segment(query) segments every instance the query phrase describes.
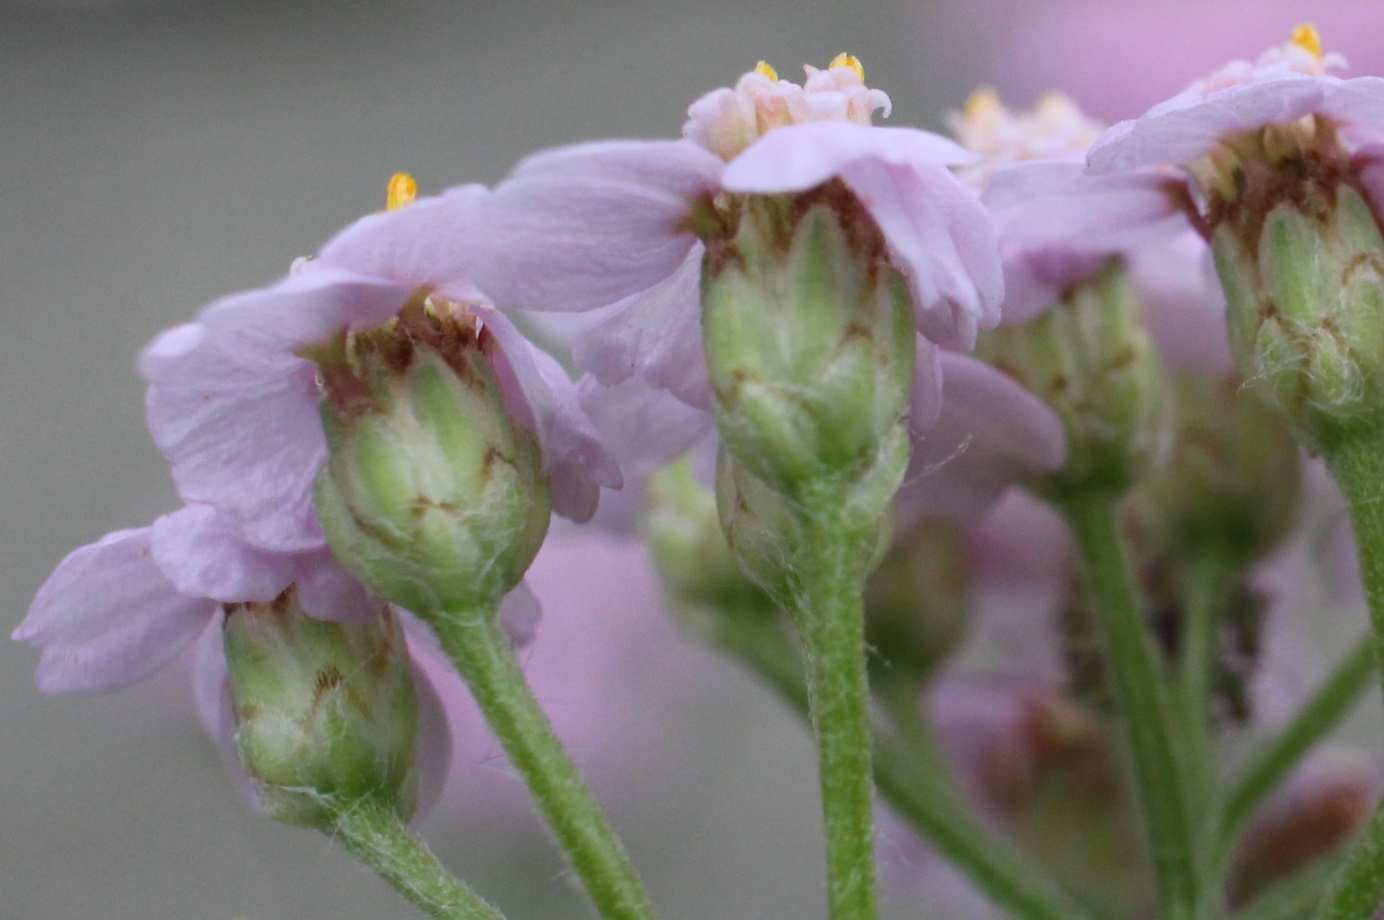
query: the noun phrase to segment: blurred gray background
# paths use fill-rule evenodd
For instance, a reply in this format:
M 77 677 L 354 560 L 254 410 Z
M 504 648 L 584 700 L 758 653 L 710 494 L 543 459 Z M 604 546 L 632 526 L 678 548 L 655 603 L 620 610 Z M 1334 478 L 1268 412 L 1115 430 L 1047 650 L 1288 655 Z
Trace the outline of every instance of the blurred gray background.
M 839 3 L 822 0 L 675 3 L 663 0 L 321 3 L 240 2 L 47 3 L 0 3 L 0 528 L 0 625 L 5 635 L 20 621 L 37 587 L 66 552 L 113 529 L 142 525 L 176 505 L 165 465 L 146 435 L 134 355 L 159 329 L 187 319 L 213 297 L 268 282 L 350 220 L 382 206 L 384 180 L 398 169 L 413 172 L 425 194 L 465 181 L 497 182 L 522 155 L 555 144 L 612 136 L 675 136 L 689 102 L 766 59 L 789 79 L 845 50 L 862 57 L 871 84 L 892 94 L 895 123 L 933 126 L 979 82 L 992 82 L 1026 105 L 1062 54 L 1114 67 L 1139 35 L 1062 50 L 1060 34 L 1026 58 L 1024 4 Z M 412 916 L 408 907 L 319 835 L 270 824 L 247 809 L 226 781 L 215 748 L 200 732 L 179 670 L 114 696 L 42 698 L 32 686 L 33 651 L 0 641 L 0 918 L 174 918 L 270 920 Z M 689 650 L 704 677 L 659 750 L 634 777 L 601 789 L 667 918 L 793 920 L 823 914 L 812 750 L 799 726 L 734 669 Z M 532 821 L 437 814 L 421 825 L 444 859 L 517 920 L 588 915 Z M 1286 34 L 1303 4 L 1259 4 L 1277 17 L 1252 35 L 1225 36 L 1215 54 L 1250 53 Z M 1218 60 L 1161 68 L 1138 86 L 1148 104 Z M 899 901 L 895 917 L 937 916 Z

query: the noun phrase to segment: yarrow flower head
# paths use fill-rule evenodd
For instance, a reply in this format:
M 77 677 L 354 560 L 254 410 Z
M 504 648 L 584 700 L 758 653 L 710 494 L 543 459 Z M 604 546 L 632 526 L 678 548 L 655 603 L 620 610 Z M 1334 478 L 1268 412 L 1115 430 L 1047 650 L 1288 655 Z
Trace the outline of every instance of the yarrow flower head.
M 429 807 L 440 794 L 451 756 L 450 725 L 464 714 L 447 711 L 434 685 L 443 676 L 433 638 L 416 618 L 391 610 L 339 564 L 327 548 L 283 554 L 260 550 L 239 539 L 231 522 L 208 505 L 190 505 L 145 527 L 115 532 L 66 556 L 43 585 L 13 637 L 43 650 L 36 677 L 41 690 L 52 693 L 113 691 L 146 678 L 195 644 L 194 695 L 203 724 L 222 749 L 229 769 L 252 800 L 259 801 L 257 788 L 244 773 L 235 752 L 235 725 L 222 632 L 229 611 L 288 611 L 329 624 L 340 624 L 346 632 L 374 629 L 396 634 L 392 619 L 402 622 L 417 707 L 400 718 L 417 718 L 416 740 L 409 740 L 420 810 Z M 522 590 L 509 597 L 504 615 L 513 642 L 530 639 L 536 601 Z M 448 708 L 460 702 L 448 696 Z
M 412 184 L 399 179 L 390 188 L 394 211 L 365 217 L 330 241 L 313 259 L 299 261 L 290 275 L 270 287 L 224 298 L 206 308 L 197 321 L 166 331 L 144 351 L 139 367 L 149 381 L 148 420 L 156 442 L 172 464 L 174 479 L 185 500 L 214 505 L 249 543 L 273 551 L 312 549 L 326 544 L 312 502 L 312 486 L 328 455 L 318 407 L 328 389 L 334 402 L 350 401 L 350 374 L 340 373 L 351 341 L 369 331 L 376 353 L 410 353 L 423 326 L 435 332 L 427 347 L 456 362 L 475 351 L 494 374 L 515 423 L 532 431 L 540 447 L 542 472 L 551 480 L 554 510 L 579 520 L 594 512 L 599 486 L 619 486 L 619 474 L 578 405 L 574 386 L 555 360 L 529 343 L 470 280 L 467 253 L 457 243 L 487 192 L 479 186 L 460 187 L 436 198 L 412 201 Z
M 1321 449 L 1346 431 L 1384 426 L 1384 369 L 1379 358 L 1384 342 L 1377 317 L 1384 300 L 1384 242 L 1378 223 L 1384 114 L 1384 78 L 1341 79 L 1330 72 L 1344 64 L 1338 55 L 1323 54 L 1317 30 L 1302 25 L 1285 46 L 1271 50 L 1254 63 L 1236 62 L 1134 120 L 1113 127 L 1092 149 L 1089 160 L 1092 172 L 1111 173 L 1165 164 L 1182 167 L 1190 182 L 1195 217 L 1213 244 L 1218 272 L 1227 296 L 1231 344 L 1242 373 L 1263 398 L 1278 409 L 1314 448 Z
M 1031 111 L 1015 112 L 1003 103 L 997 93 L 989 87 L 981 87 L 972 92 L 961 111 L 950 114 L 947 119 L 948 126 L 962 146 L 983 156 L 983 161 L 959 168 L 958 174 L 978 188 L 983 188 L 995 171 L 1009 165 L 1039 160 L 1079 160 L 1105 127 L 1086 116 L 1072 100 L 1060 92 L 1046 92 Z
M 1084 175 L 1080 159 L 1097 128 L 1069 99 L 1050 93 L 1033 113 L 1012 113 L 990 90 L 978 90 L 968 102 L 964 113 L 953 118 L 953 130 L 979 147 L 986 158 L 962 174 L 982 190 L 982 199 L 994 216 L 1006 282 L 1003 328 L 985 334 L 980 343 L 981 355 L 1039 397 L 1062 419 L 1068 450 L 1064 471 L 1047 485 L 1063 490 L 1100 481 L 1103 488 L 1124 488 L 1159 441 L 1156 360 L 1123 266 L 1132 253 L 1162 235 L 1170 235 L 1182 222 L 1160 175 L 1093 177 Z
M 691 106 L 682 141 L 597 141 L 530 157 L 484 202 L 483 237 L 475 239 L 477 282 L 504 308 L 592 313 L 573 343 L 574 362 L 592 376 L 582 384 L 582 402 L 595 418 L 633 418 L 668 394 L 704 413 L 717 401 L 707 356 L 702 313 L 709 283 L 742 264 L 737 255 L 764 228 L 779 227 L 765 254 L 820 247 L 827 237 L 794 236 L 797 227 L 832 227 L 847 262 L 871 265 L 863 277 L 906 294 L 919 331 L 909 427 L 916 442 L 957 398 L 975 409 L 1016 388 L 986 386 L 967 392 L 986 368 L 944 384 L 943 362 L 932 343 L 971 345 L 978 329 L 997 323 L 1003 287 L 991 221 L 972 193 L 952 176 L 949 166 L 979 159 L 952 142 L 924 131 L 874 126 L 872 114 L 889 111 L 888 96 L 866 85 L 859 61 L 844 55 L 823 71 L 809 67 L 804 85 L 789 84 L 763 64 L 732 87 L 711 92 Z M 653 438 L 638 426 L 619 424 L 606 440 L 625 468 L 649 469 L 682 453 L 703 431 L 689 421 Z M 1043 427 L 1034 458 L 1016 465 L 1048 468 L 1063 447 L 1056 425 L 1022 426 L 1024 435 Z M 937 444 L 933 458 L 987 455 L 971 446 L 973 431 L 962 431 Z M 771 336 L 744 329 L 732 339 L 749 349 L 778 340 L 784 325 Z M 792 361 L 801 379 L 823 380 L 832 376 L 820 363 Z M 1026 451 L 1011 430 L 1002 449 L 1012 459 Z M 825 354 L 831 355 L 830 333 L 818 330 Z M 889 417 L 878 404 L 862 416 Z M 979 464 L 947 463 L 948 473 Z M 738 359 L 724 373 L 738 380 Z
M 771 66 L 763 62 L 740 78 L 734 88 L 722 88 L 707 94 L 688 108 L 689 119 L 683 127 L 683 135 L 729 162 L 772 129 L 818 121 L 847 122 L 867 126 L 871 125 L 874 112 L 880 110 L 886 118 L 891 110 L 890 100 L 883 91 L 866 87 L 863 66 L 855 56 L 840 54 L 825 71 L 809 65 L 805 67 L 807 78 L 801 86 L 780 78 Z
M 789 84 L 764 65 L 742 78 L 735 88 L 714 91 L 692 105 L 682 141 L 600 141 L 541 153 L 522 163 L 485 205 L 486 218 L 479 223 L 477 280 L 502 307 L 554 311 L 610 309 L 575 345 L 576 362 L 609 386 L 637 376 L 693 405 L 708 408 L 711 394 L 702 357 L 698 306 L 703 245 L 734 232 L 731 216 L 746 196 L 800 193 L 837 179 L 859 213 L 879 226 L 891 262 L 905 275 L 923 334 L 940 340 L 970 342 L 977 327 L 997 322 L 1001 285 L 988 219 L 975 201 L 952 177 L 946 166 L 974 158 L 950 141 L 919 130 L 872 126 L 871 113 L 889 106 L 885 94 L 865 87 L 859 61 L 844 55 L 825 70 L 809 69 L 805 86 Z
M 1184 226 L 1164 177 L 1153 173 L 1098 178 L 1085 175 L 1082 168 L 1086 151 L 1103 127 L 1083 114 L 1074 102 L 1056 91 L 1043 96 L 1032 111 L 1015 112 L 1003 104 L 993 90 L 984 87 L 973 92 L 962 111 L 948 119 L 953 132 L 962 144 L 984 158 L 958 170 L 960 177 L 979 191 L 994 220 L 1005 274 L 1004 323 L 1024 322 L 1053 306 L 1067 289 L 1096 275 L 1111 258 L 1123 258 Z

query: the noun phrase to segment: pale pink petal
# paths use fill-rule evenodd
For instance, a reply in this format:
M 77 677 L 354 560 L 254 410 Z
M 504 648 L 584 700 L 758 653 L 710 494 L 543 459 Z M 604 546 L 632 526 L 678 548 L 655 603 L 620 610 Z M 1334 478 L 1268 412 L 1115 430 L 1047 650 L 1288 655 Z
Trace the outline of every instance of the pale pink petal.
M 292 556 L 255 550 L 239 539 L 230 523 L 211 506 L 194 504 L 155 520 L 152 529 L 152 551 L 155 562 L 174 587 L 183 594 L 228 603 L 272 600 L 284 591 L 294 579 L 295 563 Z
M 359 623 L 378 615 L 385 604 L 340 563 L 328 548 L 300 554 L 295 558 L 296 566 L 294 577 L 299 603 L 307 614 L 318 619 L 347 623 Z
M 483 321 L 500 345 L 500 353 L 491 357 L 510 412 L 517 420 L 534 428 L 542 449 L 544 467 L 552 482 L 553 510 L 560 515 L 579 522 L 590 518 L 598 500 L 599 486 L 618 487 L 621 481 L 618 467 L 601 444 L 600 437 L 578 403 L 575 386 L 555 359 L 530 344 L 505 316 L 497 311 L 485 311 Z
M 1061 422 L 1047 406 L 1004 374 L 968 356 L 942 351 L 939 356 L 942 373 L 942 409 L 936 423 L 926 430 L 918 429 L 908 475 L 898 498 L 900 521 L 929 515 L 968 520 L 985 511 L 1006 488 L 1059 468 L 1065 460 L 1066 444 Z
M 723 187 L 732 192 L 756 194 L 774 194 L 806 190 L 841 175 L 846 166 L 863 161 L 868 161 L 907 168 L 964 164 L 978 161 L 978 155 L 939 135 L 915 129 L 869 126 L 840 121 L 820 121 L 781 127 L 767 133 L 734 159 L 726 168 L 721 180 Z
M 925 338 L 916 335 L 916 367 L 911 388 L 909 426 L 916 439 L 936 424 L 942 409 L 942 366 L 938 357 L 940 349 Z
M 1223 377 L 1232 374 L 1235 368 L 1226 327 L 1224 293 L 1216 277 L 1208 245 L 1194 232 L 1189 231 L 1181 237 L 1159 245 L 1144 247 L 1131 253 L 1126 264 L 1144 310 L 1144 321 L 1158 349 L 1161 362 L 1170 370 L 1189 371 L 1212 377 Z
M 151 528 L 119 531 L 69 554 L 43 584 L 13 638 L 43 649 L 37 673 L 38 687 L 45 692 L 100 692 L 121 687 L 144 678 L 171 660 L 199 634 L 218 606 L 212 601 L 184 596 L 177 591 L 154 562 L 151 546 Z
M 501 623 L 512 645 L 517 649 L 528 645 L 534 640 L 542 614 L 542 607 L 526 581 L 522 581 L 503 598 L 499 610 Z
M 602 307 L 649 287 L 676 270 L 696 241 L 686 224 L 693 200 L 714 194 L 723 161 L 693 142 L 685 141 L 615 141 L 584 144 L 541 153 L 521 163 L 488 199 L 473 244 L 477 254 L 476 281 L 501 307 L 535 310 L 580 311 Z
M 1064 162 L 1036 162 L 1019 164 L 994 173 L 981 199 L 992 212 L 1004 257 L 1020 251 L 1055 246 L 1089 252 L 1114 253 L 1168 237 L 1186 229 L 1186 223 L 1171 194 L 1178 183 L 1163 175 L 1143 173 L 1097 176 L 1085 175 L 1081 164 Z
M 1384 78 L 1373 76 L 1349 79 L 1342 83 L 1329 86 L 1323 106 L 1323 113 L 1342 125 L 1342 133 L 1352 145 L 1362 146 L 1384 142 Z
M 1009 324 L 1028 322 L 1050 309 L 1073 284 L 1093 278 L 1109 259 L 1109 254 L 1061 248 L 1047 248 L 1021 252 L 1006 258 L 1004 263 L 1005 295 L 1002 311 L 1002 322 Z
M 626 480 L 633 476 L 642 476 L 680 456 L 714 429 L 711 412 L 690 407 L 666 391 L 656 389 L 637 379 L 631 379 L 614 386 L 601 386 L 592 376 L 579 381 L 578 392 L 581 404 L 599 432 L 602 440 L 615 458 Z
M 146 414 L 154 439 L 171 463 L 175 482 L 185 501 L 212 504 L 232 522 L 245 540 L 266 550 L 287 551 L 313 548 L 324 544 L 311 504 L 311 484 L 325 457 L 325 441 L 319 422 L 315 364 L 294 352 L 347 328 L 367 328 L 389 319 L 408 296 L 406 288 L 325 268 L 292 276 L 274 287 L 221 300 L 203 312 L 200 333 L 184 325 L 157 338 L 141 357 L 141 370 L 150 382 Z
M 1373 144 L 1363 148 L 1356 153 L 1356 160 L 1360 169 L 1360 177 L 1365 193 L 1371 203 L 1377 210 L 1384 202 L 1384 144 Z
M 998 323 L 1003 292 L 1003 276 L 993 224 L 976 197 L 961 186 L 945 168 L 934 166 L 896 166 L 865 160 L 849 167 L 843 176 L 879 226 L 909 282 L 920 331 L 935 343 L 968 348 L 973 346 L 978 328 L 991 328 Z
M 223 765 L 235 788 L 252 808 L 260 810 L 260 803 L 254 784 L 241 765 L 235 739 L 236 726 L 224 649 L 224 614 L 218 610 L 196 643 L 192 678 L 194 699 L 200 722 L 207 733 L 217 745 Z
M 323 246 L 310 266 L 335 266 L 361 275 L 392 280 L 413 287 L 444 287 L 450 284 L 463 283 L 474 273 L 475 251 L 469 242 L 480 216 L 482 202 L 489 192 L 480 185 L 468 185 L 451 189 L 436 197 L 422 198 L 397 210 L 367 216 L 348 227 Z
M 1290 73 L 1224 89 L 1205 96 L 1180 96 L 1155 107 L 1138 119 L 1115 125 L 1093 144 L 1087 158 L 1089 170 L 1097 174 L 1127 171 L 1160 164 L 1187 164 L 1212 151 L 1224 137 L 1274 124 L 1288 123 L 1321 110 L 1329 86 L 1340 83 L 1339 79 Z
M 680 267 L 660 283 L 611 307 L 578 335 L 574 345 L 575 362 L 602 383 L 615 386 L 637 376 L 653 387 L 667 390 L 688 405 L 709 410 L 712 402 L 711 386 L 703 353 L 700 305 L 701 260 L 705 249 L 698 243 Z
M 414 768 L 418 777 L 417 807 L 412 820 L 420 819 L 432 810 L 440 800 L 451 768 L 453 742 L 447 709 L 431 672 L 420 664 L 418 657 L 413 655 L 413 640 L 406 626 L 411 656 L 411 665 L 417 700 L 417 727 Z

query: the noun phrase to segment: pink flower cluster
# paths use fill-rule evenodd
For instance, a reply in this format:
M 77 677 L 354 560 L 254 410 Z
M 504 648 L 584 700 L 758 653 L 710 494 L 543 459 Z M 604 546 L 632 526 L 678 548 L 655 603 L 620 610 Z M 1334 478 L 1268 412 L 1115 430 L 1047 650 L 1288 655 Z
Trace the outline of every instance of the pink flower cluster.
M 160 334 L 142 353 L 149 426 L 186 506 L 144 528 L 117 532 L 72 553 L 53 571 L 14 637 L 42 648 L 38 682 L 46 692 L 102 692 L 142 679 L 199 640 L 198 697 L 212 733 L 230 738 L 218 637 L 225 605 L 273 599 L 293 586 L 309 615 L 335 621 L 369 617 L 384 606 L 334 559 L 316 519 L 311 489 L 328 453 L 318 413 L 322 385 L 315 357 L 346 335 L 386 326 L 411 302 L 470 319 L 495 343 L 488 354 L 511 417 L 536 433 L 558 516 L 629 529 L 647 473 L 715 436 L 700 317 L 701 261 L 719 207 L 740 195 L 790 196 L 838 181 L 874 221 L 913 298 L 919 345 L 911 413 L 912 467 L 898 499 L 900 533 L 927 516 L 974 523 L 1009 488 L 1064 464 L 1066 439 L 1054 412 L 1000 371 L 967 355 L 981 330 L 1032 319 L 1115 258 L 1127 264 L 1147 302 L 1148 323 L 1169 365 L 1219 378 L 1230 372 L 1220 308 L 1204 268 L 1206 249 L 1186 218 L 1197 197 L 1178 167 L 1209 154 L 1225 136 L 1313 115 L 1332 119 L 1361 158 L 1370 189 L 1384 112 L 1384 79 L 1331 77 L 1334 60 L 1301 42 L 1232 68 L 1104 135 L 1067 100 L 1048 96 L 1032 116 L 1014 115 L 991 94 L 977 94 L 954 123 L 962 144 L 921 130 L 875 126 L 872 116 L 891 107 L 886 94 L 866 86 L 859 62 L 844 56 L 797 86 L 763 66 L 692 104 L 681 139 L 587 143 L 536 154 L 493 189 L 468 185 L 362 218 L 270 286 L 217 300 L 190 322 Z M 1013 609 L 1042 610 L 1038 632 L 1054 635 L 1050 613 L 1068 562 L 1042 559 L 1026 574 L 997 575 L 988 596 L 999 611 L 991 636 L 1004 636 Z M 453 686 L 427 628 L 407 620 L 418 671 L 438 686 Z M 516 644 L 532 638 L 538 606 L 523 587 L 507 600 L 504 617 Z M 580 313 L 550 354 L 523 334 L 553 313 Z M 423 736 L 443 740 L 460 704 L 451 688 L 431 710 Z M 436 742 L 430 773 L 442 775 L 451 745 Z M 1012 564 L 1025 562 L 1021 546 L 994 551 Z M 1005 654 L 1033 652 L 1010 638 Z M 1061 670 L 1049 647 L 1046 675 Z

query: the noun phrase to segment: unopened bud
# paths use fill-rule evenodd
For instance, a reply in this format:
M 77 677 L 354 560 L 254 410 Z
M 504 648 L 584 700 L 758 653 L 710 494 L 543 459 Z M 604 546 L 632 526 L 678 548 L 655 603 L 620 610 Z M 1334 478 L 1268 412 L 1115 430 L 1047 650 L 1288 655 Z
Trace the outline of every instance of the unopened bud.
M 647 497 L 648 509 L 645 526 L 653 558 L 666 587 L 680 600 L 696 604 L 709 604 L 725 608 L 738 607 L 747 596 L 763 597 L 762 592 L 747 578 L 736 561 L 719 523 L 715 494 L 698 481 L 689 461 L 685 459 L 660 470 L 650 478 Z
M 912 303 L 905 280 L 889 263 L 883 236 L 853 194 L 839 182 L 832 182 L 796 196 L 750 196 L 744 199 L 731 234 L 709 239 L 702 284 L 703 322 L 708 365 L 716 400 L 717 423 L 725 445 L 746 470 L 777 491 L 794 497 L 825 477 L 847 482 L 876 468 L 895 431 L 905 427 L 916 350 Z
M 969 582 L 964 543 L 959 525 L 950 520 L 925 519 L 907 532 L 896 535 L 889 549 L 866 583 L 864 598 L 866 642 L 876 653 L 870 661 L 891 679 L 922 683 L 957 649 L 966 632 Z
M 341 561 L 378 594 L 422 616 L 492 604 L 518 584 L 545 538 L 550 514 L 550 492 L 535 434 L 510 416 L 487 354 L 493 340 L 465 317 L 421 313 L 401 317 L 401 326 L 348 337 L 345 359 L 322 367 L 326 393 L 321 407 L 330 456 L 316 483 L 315 504 L 324 531 Z
M 717 472 L 717 507 L 722 529 L 734 555 L 746 575 L 785 608 L 791 609 L 799 585 L 798 578 L 806 547 L 807 531 L 801 509 L 740 464 L 727 450 L 721 449 Z M 872 518 L 861 517 L 847 531 L 854 552 L 868 572 L 875 565 L 888 547 L 893 528 L 892 513 Z
M 331 828 L 333 807 L 366 799 L 393 807 L 406 820 L 416 807 L 417 775 L 414 769 L 417 704 L 409 655 L 402 627 L 383 602 L 377 615 L 359 623 L 344 624 L 313 619 L 304 613 L 292 588 L 273 602 L 228 606 L 224 638 L 240 759 L 266 813 L 277 821 L 322 829 Z
M 1067 464 L 1040 480 L 1034 491 L 1049 497 L 1096 492 L 1119 496 L 1132 485 L 1165 441 L 1166 427 L 1160 363 L 1148 332 L 1141 321 L 1141 309 L 1126 272 L 1118 260 L 1113 260 L 1094 277 L 1067 290 L 1060 301 L 1041 316 L 1024 323 L 1001 327 L 981 335 L 977 353 L 1046 402 L 1060 418 L 1068 440 Z
M 1168 459 L 1145 476 L 1131 498 L 1131 524 L 1141 531 L 1151 553 L 1180 563 L 1212 557 L 1232 571 L 1243 569 L 1272 551 L 1290 533 L 1301 485 L 1301 464 L 1298 444 L 1277 414 L 1248 392 L 1236 377 L 1217 380 L 1191 373 L 1174 375 L 1170 389 L 1175 409 L 1175 431 Z
M 1310 448 L 1321 451 L 1342 436 L 1384 430 L 1384 267 L 1384 241 L 1369 204 L 1355 187 L 1345 182 L 1327 191 L 1313 186 L 1306 201 L 1285 197 L 1268 209 L 1261 221 L 1226 221 L 1218 226 L 1212 239 L 1216 266 L 1228 299 L 1228 327 L 1233 353 L 1249 384 L 1305 438 Z

